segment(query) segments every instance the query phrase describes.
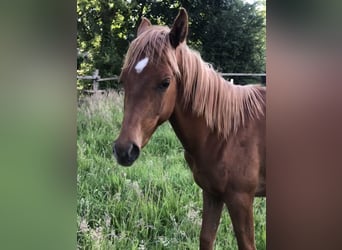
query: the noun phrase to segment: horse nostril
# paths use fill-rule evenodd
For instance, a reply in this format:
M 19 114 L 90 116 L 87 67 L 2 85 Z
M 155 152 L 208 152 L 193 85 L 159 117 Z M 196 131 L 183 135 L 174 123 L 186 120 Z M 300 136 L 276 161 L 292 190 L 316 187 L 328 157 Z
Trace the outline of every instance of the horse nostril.
M 131 161 L 133 161 L 137 159 L 139 155 L 140 151 L 139 147 L 136 144 L 132 143 L 129 148 L 128 152 L 128 156 Z
M 122 144 L 120 143 L 114 142 L 113 147 L 113 154 L 116 159 L 120 165 L 127 166 L 128 166 L 132 165 L 134 161 L 138 158 L 140 151 L 140 149 L 136 144 L 132 143 L 126 143 Z
M 113 143 L 112 151 L 115 158 L 117 159 L 117 155 L 118 157 L 116 147 L 116 142 Z

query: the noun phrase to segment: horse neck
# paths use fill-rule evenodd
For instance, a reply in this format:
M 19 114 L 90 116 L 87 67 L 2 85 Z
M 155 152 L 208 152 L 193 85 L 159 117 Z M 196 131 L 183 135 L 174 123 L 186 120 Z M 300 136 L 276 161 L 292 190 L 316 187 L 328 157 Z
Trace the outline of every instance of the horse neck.
M 194 114 L 192 110 L 186 108 L 182 105 L 182 101 L 179 97 L 175 106 L 174 111 L 169 120 L 178 138 L 182 144 L 185 150 L 189 152 L 194 152 L 198 151 L 200 145 L 202 145 L 201 141 L 209 135 L 209 131 L 204 118 L 203 117 L 199 117 Z
M 214 132 L 227 139 L 235 135 L 240 128 L 244 127 L 247 121 L 257 120 L 265 115 L 265 90 L 260 87 L 250 86 L 240 86 L 234 85 L 224 80 L 219 73 L 215 71 L 200 58 L 199 54 L 192 51 L 184 45 L 178 52 L 177 58 L 180 73 L 176 106 L 170 121 L 178 137 L 181 141 L 186 150 L 198 147 L 201 141 Z M 195 91 L 200 89 L 203 91 Z
M 192 88 L 193 84 L 196 84 L 196 76 L 200 66 L 203 62 L 201 59 L 199 54 L 190 49 L 185 45 L 184 45 L 175 53 L 178 53 L 177 58 L 180 74 L 177 99 L 174 111 L 169 120 L 176 134 L 186 151 L 191 152 L 197 151 L 201 144 L 201 141 L 208 136 L 211 130 L 207 124 L 204 116 L 199 116 L 193 109 L 193 101 L 190 95 L 189 88 L 186 94 L 185 86 Z M 187 71 L 186 67 L 191 67 L 192 72 Z M 215 77 L 220 77 L 217 72 Z

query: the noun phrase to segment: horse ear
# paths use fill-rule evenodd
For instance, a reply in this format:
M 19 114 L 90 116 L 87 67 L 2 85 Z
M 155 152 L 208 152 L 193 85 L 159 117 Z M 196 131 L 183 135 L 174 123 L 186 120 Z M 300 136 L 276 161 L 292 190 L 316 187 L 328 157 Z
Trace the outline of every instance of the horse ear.
M 143 16 L 140 24 L 138 28 L 137 35 L 138 36 L 145 31 L 151 26 L 151 22 L 149 21 L 150 20 L 144 17 Z
M 174 22 L 170 32 L 170 39 L 171 45 L 175 48 L 186 39 L 188 32 L 188 15 L 185 9 L 184 8 L 180 8 L 180 10 Z

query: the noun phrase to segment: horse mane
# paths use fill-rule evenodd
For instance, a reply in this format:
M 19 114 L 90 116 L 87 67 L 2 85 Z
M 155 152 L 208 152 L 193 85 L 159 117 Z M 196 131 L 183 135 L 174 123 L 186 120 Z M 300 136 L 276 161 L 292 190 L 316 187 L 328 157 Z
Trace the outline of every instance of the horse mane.
M 172 47 L 170 43 L 168 34 L 170 30 L 168 27 L 160 26 L 155 26 L 145 31 L 132 42 L 126 55 L 123 69 L 132 69 L 134 62 L 139 60 L 142 56 L 148 57 L 152 62 L 157 64 L 161 62 L 167 63 L 176 75 L 181 86 L 180 90 L 183 96 L 183 104 L 184 108 L 190 108 L 198 116 L 203 116 L 207 124 L 212 130 L 216 130 L 218 134 L 226 138 L 237 132 L 240 127 L 244 127 L 247 121 L 257 119 L 264 115 L 265 107 L 265 88 L 259 85 L 244 85 L 246 86 L 235 85 L 223 78 L 219 73 L 215 71 L 211 65 L 203 61 L 199 53 L 191 49 L 184 43 L 180 44 L 175 51 Z M 177 55 L 180 59 L 177 62 Z
M 184 44 L 180 46 L 179 51 L 181 60 L 180 67 L 182 78 L 183 94 L 185 107 L 190 105 L 193 111 L 199 116 L 203 116 L 208 126 L 213 130 L 217 130 L 218 134 L 222 135 L 227 139 L 231 133 L 236 133 L 240 127 L 245 127 L 247 120 L 258 119 L 264 115 L 265 103 L 264 87 L 257 85 L 247 85 L 243 86 L 234 84 L 224 79 L 219 73 L 215 71 L 211 65 L 203 61 L 199 53 L 191 49 Z
M 177 59 L 169 41 L 169 35 L 170 29 L 165 26 L 157 26 L 155 25 L 145 31 L 133 41 L 130 45 L 125 57 L 123 69 L 131 70 L 134 65 L 133 64 L 138 61 L 143 57 L 149 57 L 149 63 L 157 64 L 162 63 L 166 63 L 173 69 L 175 74 L 179 77 L 179 72 L 177 64 Z

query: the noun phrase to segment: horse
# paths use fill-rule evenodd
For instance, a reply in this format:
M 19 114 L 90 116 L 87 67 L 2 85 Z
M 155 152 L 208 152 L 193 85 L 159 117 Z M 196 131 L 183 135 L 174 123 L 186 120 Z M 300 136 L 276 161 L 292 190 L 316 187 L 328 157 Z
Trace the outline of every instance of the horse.
M 227 81 L 209 64 L 205 63 L 198 52 L 189 48 L 186 43 L 188 31 L 188 14 L 184 8 L 180 8 L 179 12 L 173 23 L 172 27 L 152 25 L 148 19 L 143 16 L 137 31 L 137 37 L 131 43 L 126 54 L 120 77 L 124 90 L 124 114 L 120 134 L 113 144 L 113 154 L 120 165 L 131 166 L 138 157 L 141 151 L 160 124 L 169 121 L 184 149 L 184 157 L 192 172 L 195 182 L 202 188 L 203 198 L 203 211 L 200 235 L 200 249 L 213 249 L 217 231 L 224 203 L 227 206 L 239 250 L 255 249 L 253 217 L 253 197 L 266 196 L 266 167 L 265 163 L 266 153 L 265 137 L 266 121 L 266 87 L 259 85 L 251 85 L 239 86 Z

